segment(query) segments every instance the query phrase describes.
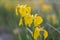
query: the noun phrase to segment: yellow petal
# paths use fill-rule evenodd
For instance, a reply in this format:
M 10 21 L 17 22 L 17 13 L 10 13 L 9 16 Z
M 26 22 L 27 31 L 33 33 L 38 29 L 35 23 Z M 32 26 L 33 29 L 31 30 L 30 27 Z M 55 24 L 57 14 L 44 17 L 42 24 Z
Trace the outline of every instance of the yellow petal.
M 16 16 L 18 16 L 18 11 L 16 7 Z
M 43 33 L 44 39 L 45 40 L 48 36 L 48 31 L 42 28 L 40 28 L 40 32 L 41 31 L 45 32 Z
M 27 7 L 26 11 L 27 9 L 27 13 L 29 13 L 30 15 L 31 11 L 31 7 Z
M 26 8 L 25 7 L 21 7 L 19 10 L 19 11 L 21 15 L 21 16 L 25 16 L 26 14 Z
M 18 4 L 17 3 L 16 10 L 16 16 L 18 16 L 18 10 L 19 12 L 18 8 L 21 6 Z
M 22 17 L 19 22 L 19 26 L 22 25 Z
M 45 40 L 48 36 L 48 33 L 44 28 L 44 38 Z
M 56 21 L 56 16 L 55 15 L 51 15 L 51 20 L 53 25 L 56 24 L 57 20 Z
M 37 26 L 34 31 L 33 38 L 36 40 L 40 35 L 40 30 Z

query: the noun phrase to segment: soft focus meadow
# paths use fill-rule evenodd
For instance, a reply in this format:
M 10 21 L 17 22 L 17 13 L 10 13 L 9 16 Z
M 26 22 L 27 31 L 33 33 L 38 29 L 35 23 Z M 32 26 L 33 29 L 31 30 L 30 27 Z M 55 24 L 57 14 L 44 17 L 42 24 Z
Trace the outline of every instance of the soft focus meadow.
M 60 40 L 60 0 L 0 0 L 0 40 Z

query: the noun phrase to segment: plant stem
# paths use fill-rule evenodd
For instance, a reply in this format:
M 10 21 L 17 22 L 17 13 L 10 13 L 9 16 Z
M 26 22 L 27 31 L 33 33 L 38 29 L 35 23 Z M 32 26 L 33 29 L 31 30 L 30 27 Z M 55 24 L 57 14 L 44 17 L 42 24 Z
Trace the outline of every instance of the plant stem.
M 40 40 L 44 40 L 44 35 L 43 37 L 44 32 L 42 31 L 40 31 L 41 37 L 40 35 Z

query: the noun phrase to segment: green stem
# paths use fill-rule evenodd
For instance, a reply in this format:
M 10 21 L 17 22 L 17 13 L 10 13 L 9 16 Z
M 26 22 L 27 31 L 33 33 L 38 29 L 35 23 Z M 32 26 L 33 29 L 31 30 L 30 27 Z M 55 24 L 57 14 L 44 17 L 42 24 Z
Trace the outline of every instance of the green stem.
M 43 32 L 44 33 L 42 30 L 40 33 L 41 34 L 40 39 L 40 40 L 44 40 Z
M 18 33 L 18 36 L 19 40 L 22 40 L 21 37 L 20 33 Z

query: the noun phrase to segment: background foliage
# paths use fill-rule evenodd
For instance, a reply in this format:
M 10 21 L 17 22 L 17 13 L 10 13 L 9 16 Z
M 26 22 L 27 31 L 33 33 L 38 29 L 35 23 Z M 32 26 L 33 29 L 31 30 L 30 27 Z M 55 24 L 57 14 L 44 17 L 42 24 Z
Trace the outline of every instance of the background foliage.
M 15 8 L 16 4 L 20 3 L 21 4 L 26 4 L 32 7 L 32 13 L 37 13 L 41 16 L 43 17 L 44 21 L 42 25 L 41 26 L 43 25 L 46 30 L 48 30 L 49 34 L 48 38 L 46 39 L 49 40 L 60 40 L 60 4 L 55 2 L 53 3 L 52 4 L 49 0 L 48 2 L 46 1 L 47 4 L 52 5 L 52 7 L 53 9 L 48 12 L 45 11 L 45 12 L 42 11 L 40 7 L 41 7 L 39 3 L 39 0 L 38 1 L 36 0 L 26 0 L 28 1 L 24 0 L 0 0 L 0 27 L 4 27 L 3 28 L 11 31 L 12 32 L 9 32 L 13 34 L 13 30 L 16 29 L 16 26 L 18 30 L 19 28 L 18 24 L 19 20 L 19 16 L 17 17 L 16 18 L 15 12 Z M 15 40 L 19 40 L 19 36 L 17 35 L 13 35 Z M 26 38 L 22 38 L 24 40 L 28 40 Z M 51 19 L 48 17 L 52 17 Z M 55 16 L 56 19 L 54 19 Z M 23 36 L 22 33 L 21 35 Z M 59 0 L 59 2 L 60 2 L 60 1 Z M 53 14 L 53 17 L 52 16 Z M 47 20 L 47 18 L 48 18 L 48 19 Z M 20 39 L 21 39 L 21 38 L 20 37 Z

